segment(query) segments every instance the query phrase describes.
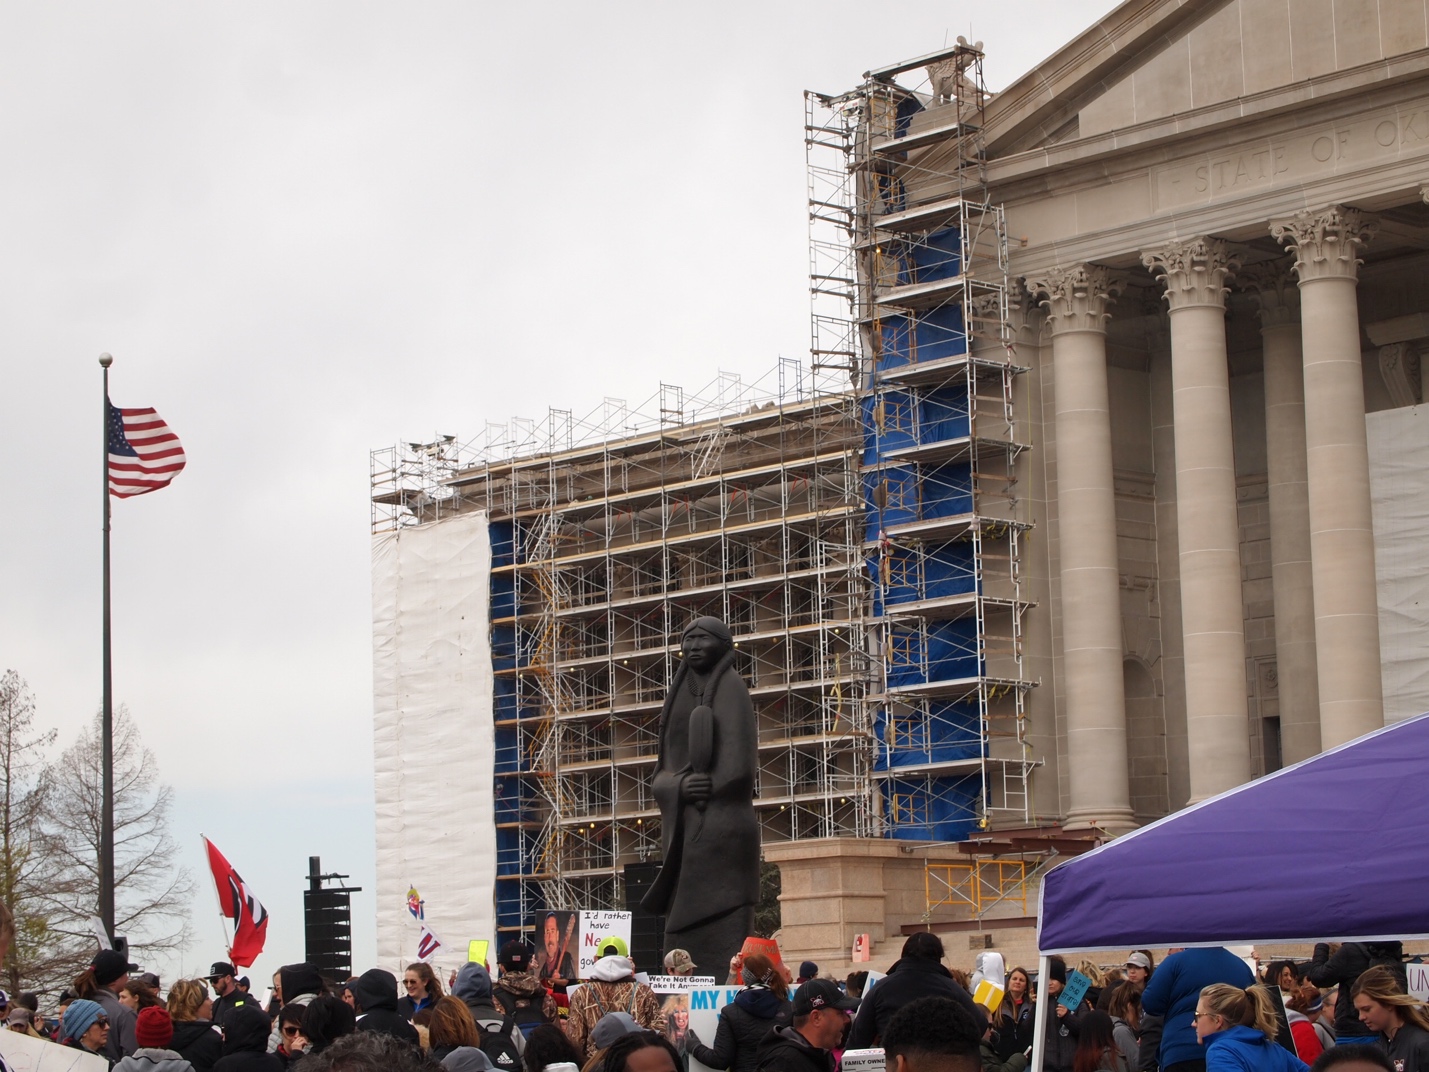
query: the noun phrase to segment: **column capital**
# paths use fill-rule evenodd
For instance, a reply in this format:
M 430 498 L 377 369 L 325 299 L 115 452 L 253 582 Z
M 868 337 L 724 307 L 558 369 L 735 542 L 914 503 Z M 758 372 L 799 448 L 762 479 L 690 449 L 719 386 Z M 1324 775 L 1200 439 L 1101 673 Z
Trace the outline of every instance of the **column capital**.
M 1227 292 L 1226 281 L 1239 267 L 1239 259 L 1223 240 L 1202 236 L 1170 242 L 1159 250 L 1143 252 L 1141 258 L 1144 265 L 1164 283 L 1169 310 L 1174 312 L 1182 308 L 1201 306 L 1224 308 Z
M 1066 270 L 1055 269 L 1044 278 L 1028 278 L 1025 285 L 1033 300 L 1045 310 L 1053 336 L 1072 331 L 1105 333 L 1109 305 L 1124 288 L 1124 279 L 1111 269 L 1101 265 L 1083 263 Z
M 1272 222 L 1269 230 L 1275 239 L 1285 245 L 1295 256 L 1295 266 L 1300 283 L 1327 278 L 1357 279 L 1360 250 L 1372 240 L 1377 230 L 1376 219 L 1358 210 L 1336 205 L 1318 212 L 1301 212 L 1290 218 Z
M 1262 329 L 1300 324 L 1300 298 L 1292 262 L 1283 259 L 1246 266 L 1237 273 L 1237 282 L 1240 289 L 1256 296 Z

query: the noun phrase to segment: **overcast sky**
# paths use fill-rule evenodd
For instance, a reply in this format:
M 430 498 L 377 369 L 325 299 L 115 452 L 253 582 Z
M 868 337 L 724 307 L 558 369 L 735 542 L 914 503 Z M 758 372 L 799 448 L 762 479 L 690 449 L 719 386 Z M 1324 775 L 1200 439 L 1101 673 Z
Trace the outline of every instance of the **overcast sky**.
M 184 441 L 189 466 L 168 490 L 114 504 L 115 699 L 129 705 L 179 802 L 173 830 L 200 882 L 190 950 L 161 967 L 168 979 L 203 971 L 224 949 L 198 839 L 208 833 L 269 905 L 273 925 L 254 979 L 302 956 L 301 892 L 309 854 L 368 889 L 354 901 L 356 968 L 372 965 L 375 932 L 373 888 L 368 458 L 370 449 L 445 432 L 466 441 L 492 421 L 561 407 L 587 413 L 606 395 L 645 400 L 660 380 L 699 388 L 724 368 L 753 379 L 809 346 L 802 89 L 851 89 L 866 69 L 937 50 L 961 33 L 986 42 L 988 84 L 998 90 L 1115 6 L 1107 0 L 761 3 L 87 3 L 10 1 L 0 6 L 0 426 L 6 523 L 0 529 L 0 667 L 19 671 L 64 745 L 99 704 L 101 350 L 114 354 L 111 393 L 117 406 L 155 406 Z

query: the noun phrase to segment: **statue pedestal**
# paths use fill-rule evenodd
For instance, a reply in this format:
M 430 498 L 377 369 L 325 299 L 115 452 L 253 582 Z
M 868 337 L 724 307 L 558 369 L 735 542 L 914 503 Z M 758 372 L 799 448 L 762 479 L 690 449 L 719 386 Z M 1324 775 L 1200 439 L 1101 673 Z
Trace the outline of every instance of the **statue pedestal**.
M 899 927 L 921 921 L 926 913 L 925 863 L 967 861 L 968 857 L 953 846 L 884 839 L 862 839 L 842 837 L 764 844 L 763 858 L 779 866 L 782 881 L 780 946 L 786 960 L 794 970 L 802 959 L 814 960 L 822 973 L 842 977 L 852 970 L 870 967 L 883 970 L 897 958 L 904 939 Z M 870 933 L 873 942 L 871 960 L 868 964 L 852 965 L 850 952 L 855 934 Z M 949 963 L 958 964 L 971 956 L 960 956 L 953 947 Z M 943 909 L 938 918 L 952 918 L 953 913 Z

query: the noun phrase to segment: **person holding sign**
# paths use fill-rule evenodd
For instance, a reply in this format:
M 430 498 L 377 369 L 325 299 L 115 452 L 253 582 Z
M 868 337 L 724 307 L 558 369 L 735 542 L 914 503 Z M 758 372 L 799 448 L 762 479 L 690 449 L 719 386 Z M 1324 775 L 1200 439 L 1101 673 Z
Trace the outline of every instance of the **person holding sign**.
M 777 972 L 770 958 L 759 952 L 744 957 L 742 974 L 745 985 L 732 1002 L 721 1008 L 713 1046 L 705 1046 L 693 1030 L 686 1031 L 687 1052 L 710 1069 L 727 1069 L 731 1072 L 755 1072 L 759 1044 L 772 1028 L 789 1025 L 793 1013 L 787 986 Z
M 1047 1021 L 1042 1072 L 1073 1072 L 1081 1019 L 1083 1015 L 1092 1010 L 1084 998 L 1090 980 L 1076 972 L 1071 973 L 1075 983 L 1075 990 L 1067 994 L 1069 977 L 1064 960 L 1057 955 L 1049 958 L 1044 1000 L 1053 1002 L 1053 1015 L 1046 1016 Z
M 757 765 L 757 728 L 748 689 L 733 667 L 735 655 L 730 629 L 716 617 L 700 617 L 685 628 L 681 643 L 682 658 L 660 716 L 658 754 L 653 791 L 661 812 L 663 860 L 659 874 L 641 903 L 646 911 L 665 917 L 664 949 L 684 948 L 696 964 L 724 965 L 754 928 L 754 909 L 759 893 L 760 830 L 753 804 Z

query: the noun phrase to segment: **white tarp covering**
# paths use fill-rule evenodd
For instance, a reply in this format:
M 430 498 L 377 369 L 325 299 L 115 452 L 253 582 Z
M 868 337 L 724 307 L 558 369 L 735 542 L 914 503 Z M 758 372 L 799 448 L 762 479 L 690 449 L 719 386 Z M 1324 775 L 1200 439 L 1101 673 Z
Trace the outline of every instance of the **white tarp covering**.
M 1417 406 L 1368 413 L 1367 425 L 1374 526 L 1385 720 L 1387 724 L 1429 711 L 1429 463 L 1429 406 Z
M 380 965 L 400 975 L 406 964 L 416 960 L 421 925 L 406 908 L 407 890 L 415 886 L 425 904 L 426 923 L 448 945 L 431 959 L 440 979 L 465 962 L 468 940 L 494 937 L 496 852 L 493 797 L 494 738 L 492 668 L 489 638 L 490 544 L 486 514 L 473 512 L 375 537 L 373 547 L 374 736 L 375 756 L 377 949 Z

